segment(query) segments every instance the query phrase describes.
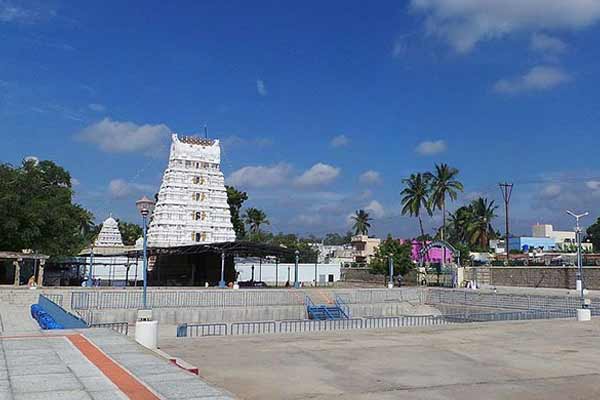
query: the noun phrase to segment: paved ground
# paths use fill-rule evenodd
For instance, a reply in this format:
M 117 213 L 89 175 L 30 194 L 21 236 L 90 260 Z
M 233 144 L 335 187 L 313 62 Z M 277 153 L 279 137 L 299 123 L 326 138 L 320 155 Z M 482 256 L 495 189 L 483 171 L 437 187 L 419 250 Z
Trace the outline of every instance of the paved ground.
M 201 399 L 206 400 L 233 399 L 226 391 L 210 386 L 198 377 L 183 370 L 156 353 L 142 347 L 129 338 L 106 329 L 60 330 L 42 331 L 30 316 L 28 307 L 0 303 L 0 400 L 106 400 L 110 399 L 153 400 L 163 399 L 190 400 Z
M 600 320 L 583 323 L 570 320 L 477 324 L 415 329 L 343 332 L 290 336 L 185 338 L 162 340 L 162 349 L 199 366 L 201 376 L 211 383 L 224 387 L 244 399 L 411 399 L 517 399 L 538 400 L 591 399 L 600 398 Z

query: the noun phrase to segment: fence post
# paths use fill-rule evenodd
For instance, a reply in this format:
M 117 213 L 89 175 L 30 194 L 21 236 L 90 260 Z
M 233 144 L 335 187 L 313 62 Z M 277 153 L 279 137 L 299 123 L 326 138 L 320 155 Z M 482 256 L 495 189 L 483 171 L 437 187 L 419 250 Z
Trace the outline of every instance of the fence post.
M 187 323 L 184 323 L 177 326 L 177 337 L 186 337 L 187 335 L 187 327 L 188 327 Z

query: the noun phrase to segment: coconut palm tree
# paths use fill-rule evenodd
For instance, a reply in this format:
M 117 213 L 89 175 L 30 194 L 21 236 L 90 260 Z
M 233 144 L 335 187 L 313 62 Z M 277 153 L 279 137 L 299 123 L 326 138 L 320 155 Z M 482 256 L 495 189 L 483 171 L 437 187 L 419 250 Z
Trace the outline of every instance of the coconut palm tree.
M 457 168 L 449 167 L 447 164 L 443 163 L 435 166 L 436 170 L 435 174 L 426 173 L 427 178 L 430 182 L 431 195 L 430 196 L 430 207 L 432 210 L 437 209 L 441 210 L 443 219 L 441 233 L 441 239 L 445 241 L 446 213 L 446 198 L 448 197 L 452 200 L 456 200 L 458 193 L 463 191 L 463 184 L 455 178 L 459 172 Z
M 352 217 L 353 222 L 354 220 L 353 228 L 356 235 L 362 234 L 364 235 L 368 235 L 368 231 L 371 226 L 369 222 L 373 219 L 369 217 L 369 214 L 362 209 L 357 211 Z
M 423 247 L 426 246 L 424 230 L 420 211 L 425 210 L 427 214 L 431 215 L 430 203 L 429 199 L 430 189 L 428 177 L 424 174 L 418 173 L 417 174 L 413 174 L 408 178 L 402 181 L 406 186 L 401 192 L 402 197 L 401 202 L 403 206 L 401 212 L 403 216 L 407 214 L 418 218 L 421 234 L 421 238 L 423 242 Z
M 473 200 L 470 206 L 471 214 L 471 219 L 467 225 L 466 230 L 469 236 L 470 244 L 477 245 L 482 249 L 487 249 L 489 239 L 495 237 L 495 232 L 490 222 L 496 217 L 495 210 L 499 207 L 494 204 L 494 201 L 488 202 L 488 199 L 480 198 Z
M 255 208 L 251 207 L 245 210 L 244 218 L 244 222 L 249 226 L 249 230 L 252 234 L 256 235 L 260 233 L 260 229 L 261 225 L 266 225 L 270 224 L 269 219 L 268 221 L 267 216 L 262 210 Z

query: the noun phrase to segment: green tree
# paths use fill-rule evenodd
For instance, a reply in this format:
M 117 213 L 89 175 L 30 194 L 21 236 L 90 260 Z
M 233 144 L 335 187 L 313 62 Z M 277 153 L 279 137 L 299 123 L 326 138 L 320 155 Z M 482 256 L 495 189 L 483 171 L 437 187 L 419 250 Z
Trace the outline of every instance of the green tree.
M 423 246 L 425 246 L 425 235 L 421 215 L 421 211 L 424 210 L 428 215 L 432 214 L 430 207 L 429 193 L 430 187 L 428 177 L 420 173 L 413 174 L 408 178 L 403 180 L 403 182 L 406 186 L 401 193 L 402 198 L 401 201 L 403 207 L 401 211 L 402 215 L 408 214 L 418 218 Z
M 67 171 L 51 161 L 24 161 L 20 168 L 5 164 L 0 166 L 0 249 L 19 251 L 23 249 L 29 249 L 52 256 L 77 254 L 90 240 L 94 226 L 92 214 L 72 201 L 71 177 Z
M 275 235 L 272 235 L 267 241 L 267 243 L 278 246 L 283 246 L 287 248 L 291 251 L 290 255 L 284 257 L 280 259 L 280 262 L 289 263 L 295 262 L 295 255 L 291 253 L 297 250 L 299 251 L 299 263 L 314 263 L 317 257 L 317 253 L 315 249 L 310 246 L 311 239 L 307 238 L 300 238 L 294 234 L 287 234 L 279 233 Z
M 342 236 L 341 234 L 337 233 L 327 233 L 324 238 L 323 240 L 323 244 L 326 245 L 342 245 L 350 243 L 352 234 L 352 232 L 350 231 L 346 233 L 346 234 Z
M 369 266 L 370 270 L 374 273 L 386 275 L 389 273 L 389 256 L 392 256 L 394 267 L 394 275 L 404 275 L 416 265 L 412 262 L 411 255 L 412 247 L 410 243 L 406 242 L 402 244 L 398 241 L 393 239 L 391 235 L 388 235 L 386 239 L 376 248 L 374 257 L 370 261 Z
M 491 222 L 496 216 L 495 211 L 499 206 L 494 205 L 494 201 L 489 202 L 488 200 L 481 197 L 472 201 L 470 207 L 470 220 L 467 225 L 466 230 L 469 236 L 469 240 L 470 244 L 475 245 L 480 250 L 485 250 L 489 249 L 489 239 L 495 237 L 495 232 Z
M 435 165 L 436 171 L 434 174 L 426 173 L 426 179 L 431 182 L 431 187 L 430 206 L 431 210 L 438 209 L 442 211 L 442 217 L 441 239 L 445 241 L 446 215 L 446 198 L 448 197 L 452 200 L 456 200 L 458 193 L 463 191 L 463 186 L 461 182 L 456 179 L 459 172 L 457 168 L 449 167 L 447 164 L 444 163 Z
M 590 225 L 587 229 L 586 232 L 587 236 L 586 240 L 588 240 L 589 239 L 592 243 L 594 250 L 597 251 L 600 249 L 600 217 L 599 217 L 594 224 Z
M 118 227 L 122 237 L 123 243 L 126 245 L 134 245 L 137 239 L 143 236 L 142 227 L 137 224 L 133 223 L 126 222 L 118 220 Z
M 361 234 L 364 235 L 368 235 L 368 232 L 371 227 L 370 223 L 369 223 L 372 219 L 367 212 L 362 209 L 359 210 L 351 217 L 354 222 L 353 227 L 354 233 L 357 235 Z
M 240 211 L 242 207 L 244 202 L 249 198 L 246 192 L 240 191 L 232 186 L 226 186 L 227 196 L 227 201 L 230 209 L 231 219 L 236 236 L 238 240 L 242 239 L 246 236 L 246 232 L 244 222 L 240 215 Z
M 267 225 L 271 223 L 268 221 L 266 213 L 259 209 L 251 207 L 245 210 L 244 221 L 248 226 L 251 236 L 256 240 L 261 231 L 260 227 L 263 225 Z

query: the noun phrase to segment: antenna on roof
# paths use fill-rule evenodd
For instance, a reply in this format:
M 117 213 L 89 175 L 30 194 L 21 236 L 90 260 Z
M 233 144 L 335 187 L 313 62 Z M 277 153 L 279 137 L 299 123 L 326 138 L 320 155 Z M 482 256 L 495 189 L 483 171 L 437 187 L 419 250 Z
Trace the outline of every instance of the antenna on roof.
M 207 127 L 206 123 L 204 127 L 205 138 L 208 139 L 208 134 Z

